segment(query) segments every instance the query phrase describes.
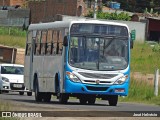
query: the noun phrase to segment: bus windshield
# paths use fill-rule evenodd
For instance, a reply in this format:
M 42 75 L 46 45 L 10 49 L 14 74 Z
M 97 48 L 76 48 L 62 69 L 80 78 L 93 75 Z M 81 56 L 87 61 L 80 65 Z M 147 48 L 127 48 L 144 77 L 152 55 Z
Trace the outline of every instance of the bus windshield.
M 129 58 L 129 52 L 128 41 L 128 37 L 109 37 L 105 36 L 103 37 L 99 35 L 95 36 L 91 35 L 84 35 L 80 34 L 82 35 L 71 35 L 71 37 L 69 47 L 69 64 L 74 67 L 85 69 L 94 70 L 101 70 L 99 71 L 108 70 L 120 70 L 124 69 L 128 66 Z

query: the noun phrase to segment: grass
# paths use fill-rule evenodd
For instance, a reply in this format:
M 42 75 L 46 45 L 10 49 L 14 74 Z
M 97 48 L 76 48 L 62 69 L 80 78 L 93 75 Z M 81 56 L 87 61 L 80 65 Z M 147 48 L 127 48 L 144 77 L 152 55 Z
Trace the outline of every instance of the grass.
M 7 111 L 11 110 L 11 105 L 9 103 L 2 101 L 0 101 L 0 111 Z
M 0 44 L 3 45 L 14 47 L 25 48 L 26 35 L 26 31 L 21 30 L 23 29 L 12 27 L 0 27 Z
M 159 68 L 160 70 L 160 45 L 156 45 L 155 47 L 152 47 L 146 43 L 142 44 L 138 43 L 136 43 L 135 42 L 134 47 L 131 51 L 131 72 L 138 72 L 145 73 L 149 73 L 153 74 L 156 68 Z
M 4 35 L 0 35 L 0 43 L 1 45 L 10 46 L 18 48 L 25 48 L 25 44 L 26 38 L 25 37 L 17 36 Z
M 8 103 L 9 102 L 0 101 L 0 111 L 3 111 L 1 112 L 6 111 L 11 111 L 12 109 L 12 104 Z M 0 120 L 20 120 L 19 118 L 13 117 L 15 118 L 3 117 L 4 118 L 0 117 Z
M 145 81 L 140 80 L 136 80 L 132 78 L 131 78 L 129 90 L 129 94 L 128 96 L 124 98 L 120 98 L 120 101 L 134 102 L 145 103 L 160 105 L 160 93 L 158 96 L 154 96 L 154 86 Z M 160 92 L 160 88 L 159 86 L 159 90 Z
M 0 35 L 5 35 L 18 36 L 25 37 L 26 35 L 26 31 L 22 30 L 21 28 L 13 27 L 0 27 Z
M 135 42 L 134 47 L 131 51 L 131 72 L 139 72 L 145 74 L 154 74 L 155 70 L 155 69 L 159 68 L 160 70 L 160 45 L 158 45 L 158 44 L 153 47 L 146 43 L 142 44 L 143 43 L 136 43 Z M 151 84 L 145 80 L 131 78 L 129 90 L 129 94 L 128 96 L 124 98 L 120 98 L 120 101 L 136 102 L 153 104 L 160 105 L 160 93 L 158 97 L 154 96 L 154 85 Z M 160 85 L 159 87 L 159 92 L 160 90 Z

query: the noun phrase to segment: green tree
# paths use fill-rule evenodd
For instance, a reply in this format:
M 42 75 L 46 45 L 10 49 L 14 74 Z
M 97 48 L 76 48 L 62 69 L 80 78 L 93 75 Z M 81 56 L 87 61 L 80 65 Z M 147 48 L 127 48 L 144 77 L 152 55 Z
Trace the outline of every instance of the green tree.
M 120 20 L 129 21 L 131 18 L 128 13 L 122 12 L 118 14 L 116 10 L 114 13 L 111 13 L 99 11 L 97 13 L 97 19 L 102 19 L 115 20 Z M 89 14 L 85 17 L 92 17 L 93 19 L 93 12 L 91 11 L 89 11 Z

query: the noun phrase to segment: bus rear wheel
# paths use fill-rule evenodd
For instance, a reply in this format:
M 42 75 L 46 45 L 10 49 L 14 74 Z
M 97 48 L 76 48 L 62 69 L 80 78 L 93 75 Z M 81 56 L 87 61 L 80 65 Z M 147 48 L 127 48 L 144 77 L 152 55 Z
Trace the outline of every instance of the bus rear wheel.
M 50 102 L 51 100 L 51 93 L 45 93 L 43 97 L 45 103 L 46 102 Z
M 69 95 L 62 93 L 61 93 L 59 97 L 59 102 L 63 104 L 67 104 L 69 97 Z
M 39 92 L 38 88 L 38 84 L 36 84 L 35 87 L 35 100 L 38 102 L 42 102 L 42 94 L 43 93 Z
M 108 100 L 110 106 L 116 106 L 118 101 L 118 95 L 111 95 Z

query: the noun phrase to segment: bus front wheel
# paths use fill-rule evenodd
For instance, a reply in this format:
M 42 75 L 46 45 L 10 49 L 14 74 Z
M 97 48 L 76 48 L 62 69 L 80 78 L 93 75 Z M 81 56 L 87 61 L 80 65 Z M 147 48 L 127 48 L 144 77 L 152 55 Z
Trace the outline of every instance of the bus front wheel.
M 118 95 L 113 95 L 109 97 L 108 101 L 110 106 L 116 106 L 118 101 Z
M 63 104 L 67 104 L 69 97 L 69 95 L 62 93 L 61 93 L 59 97 L 59 102 Z
M 97 97 L 92 97 L 88 99 L 88 104 L 91 105 L 95 104 L 96 98 Z
M 79 97 L 80 104 L 84 105 L 88 102 L 87 101 L 86 97 L 81 97 L 80 99 Z

